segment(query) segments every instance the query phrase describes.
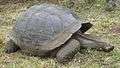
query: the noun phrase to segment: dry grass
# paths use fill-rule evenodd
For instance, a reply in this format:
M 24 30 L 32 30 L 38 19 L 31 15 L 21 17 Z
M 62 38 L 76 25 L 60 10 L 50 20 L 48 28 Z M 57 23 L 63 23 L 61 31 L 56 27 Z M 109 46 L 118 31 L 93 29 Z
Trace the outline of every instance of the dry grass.
M 31 2 L 22 3 L 12 4 L 0 5 L 0 68 L 119 68 L 120 64 L 120 37 L 119 35 L 112 32 L 111 29 L 116 26 L 119 25 L 120 25 L 120 13 L 119 9 L 114 10 L 116 11 L 108 12 L 104 11 L 104 4 L 103 0 L 102 0 L 99 2 L 98 2 L 91 7 L 87 6 L 82 6 L 81 8 L 81 5 L 77 4 L 71 8 L 80 16 L 80 17 L 85 18 L 89 20 L 94 24 L 93 28 L 88 31 L 88 33 L 99 36 L 105 40 L 105 41 L 109 42 L 115 46 L 115 47 L 114 51 L 110 52 L 111 53 L 100 52 L 92 50 L 87 50 L 89 51 L 84 52 L 84 54 L 78 53 L 73 60 L 69 63 L 65 65 L 63 65 L 57 62 L 56 59 L 53 59 L 49 58 L 45 59 L 38 57 L 32 57 L 24 55 L 20 54 L 22 53 L 17 52 L 13 54 L 5 54 L 4 51 L 4 46 L 5 36 L 12 27 L 15 21 L 17 16 L 21 13 L 25 11 L 27 8 L 28 7 L 37 3 L 39 2 L 35 0 Z M 66 1 L 64 0 L 66 2 L 61 2 L 65 4 L 61 4 L 67 6 Z

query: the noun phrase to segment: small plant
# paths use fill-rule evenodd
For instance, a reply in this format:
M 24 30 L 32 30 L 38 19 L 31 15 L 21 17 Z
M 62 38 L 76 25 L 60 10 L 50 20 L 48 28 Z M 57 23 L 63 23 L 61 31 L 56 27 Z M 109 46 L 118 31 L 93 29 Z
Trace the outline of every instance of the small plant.
M 109 11 L 115 10 L 114 9 L 116 6 L 116 0 L 106 0 L 107 6 L 106 4 L 106 9 L 104 10 Z
M 85 0 L 85 3 L 90 4 L 96 3 L 94 2 L 97 0 Z

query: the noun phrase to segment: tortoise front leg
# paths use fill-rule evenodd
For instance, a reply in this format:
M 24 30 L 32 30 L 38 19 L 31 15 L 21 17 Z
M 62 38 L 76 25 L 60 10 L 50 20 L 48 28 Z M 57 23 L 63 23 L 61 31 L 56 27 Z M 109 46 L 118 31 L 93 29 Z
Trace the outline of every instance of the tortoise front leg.
M 93 37 L 88 34 L 83 34 L 79 32 L 80 33 L 76 33 L 75 36 L 77 40 L 82 44 L 80 45 L 84 47 L 88 48 L 86 47 L 93 48 L 99 50 L 106 51 L 104 52 L 109 52 L 113 50 L 114 48 L 115 47 L 111 45 L 105 42 L 104 42 L 97 38 L 95 40 L 95 37 Z
M 80 45 L 79 41 L 78 41 L 74 39 L 69 39 L 64 45 L 64 47 L 63 47 L 58 51 L 56 55 L 56 60 L 57 58 L 58 62 L 65 63 L 71 60 L 74 56 L 80 49 Z
M 14 40 L 9 40 L 8 42 L 7 40 L 5 51 L 5 53 L 9 53 L 8 54 L 18 51 L 20 48 L 12 41 Z

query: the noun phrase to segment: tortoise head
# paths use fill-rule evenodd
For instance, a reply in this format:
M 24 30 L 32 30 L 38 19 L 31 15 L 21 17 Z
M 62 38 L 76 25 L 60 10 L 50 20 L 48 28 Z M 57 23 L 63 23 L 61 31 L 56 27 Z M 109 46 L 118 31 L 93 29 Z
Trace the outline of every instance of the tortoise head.
M 114 47 L 113 45 L 106 43 L 102 44 L 105 46 L 101 49 L 105 52 L 109 52 L 113 51 Z

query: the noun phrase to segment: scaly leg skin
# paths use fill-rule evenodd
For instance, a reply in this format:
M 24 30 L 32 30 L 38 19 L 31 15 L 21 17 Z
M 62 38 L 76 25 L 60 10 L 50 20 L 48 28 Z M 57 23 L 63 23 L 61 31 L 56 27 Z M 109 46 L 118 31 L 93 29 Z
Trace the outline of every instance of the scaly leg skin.
M 7 54 L 13 53 L 19 50 L 20 48 L 12 41 L 14 40 L 9 40 L 8 42 L 7 40 L 5 51 L 5 53 L 9 53 Z
M 79 41 L 78 41 L 74 39 L 69 39 L 69 40 L 66 44 L 65 42 L 65 46 L 63 47 L 57 52 L 56 57 L 57 61 L 61 63 L 66 63 L 70 61 L 80 49 L 80 45 Z
M 82 47 L 89 48 L 87 47 L 92 48 L 103 51 L 108 52 L 112 51 L 114 48 L 115 47 L 107 43 L 102 41 L 99 39 L 95 39 L 95 37 L 89 36 L 91 35 L 80 33 L 82 32 L 78 32 L 74 35 L 79 42 L 80 42 Z

